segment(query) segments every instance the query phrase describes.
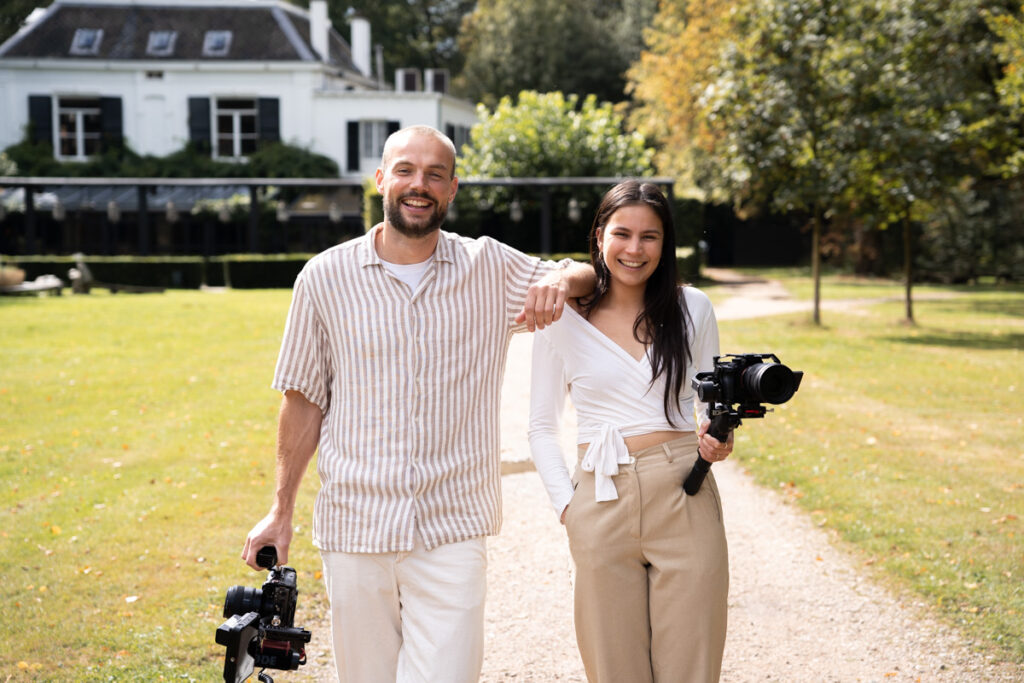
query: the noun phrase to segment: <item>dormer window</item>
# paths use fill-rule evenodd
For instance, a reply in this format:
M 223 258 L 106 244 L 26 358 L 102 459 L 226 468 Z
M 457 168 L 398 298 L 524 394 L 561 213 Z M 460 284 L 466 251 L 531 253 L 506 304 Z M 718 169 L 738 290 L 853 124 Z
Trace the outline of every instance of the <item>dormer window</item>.
M 88 29 L 80 28 L 75 31 L 70 49 L 70 53 L 74 55 L 94 55 L 98 54 L 103 35 L 103 29 Z
M 147 42 L 146 54 L 152 56 L 169 56 L 173 54 L 177 35 L 177 31 L 150 31 Z
M 232 36 L 232 31 L 206 31 L 203 46 L 203 56 L 214 57 L 227 55 L 230 47 Z

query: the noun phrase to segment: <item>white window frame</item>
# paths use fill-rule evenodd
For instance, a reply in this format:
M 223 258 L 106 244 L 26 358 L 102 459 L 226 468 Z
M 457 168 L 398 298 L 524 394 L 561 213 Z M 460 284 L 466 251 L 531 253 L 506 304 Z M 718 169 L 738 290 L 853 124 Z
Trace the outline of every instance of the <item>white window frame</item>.
M 102 111 L 99 98 L 79 97 L 56 97 L 54 136 L 55 158 L 62 161 L 86 161 L 95 156 L 86 154 L 86 142 L 96 140 L 95 148 L 98 154 L 100 140 L 102 136 Z M 96 130 L 86 131 L 87 117 L 94 114 L 99 125 Z M 64 140 L 70 140 L 74 148 L 74 154 L 65 154 L 63 150 Z M 62 128 L 62 119 L 66 116 L 70 117 L 71 128 L 66 131 Z
M 359 120 L 359 142 L 361 159 L 375 159 L 378 163 L 382 156 L 384 144 L 388 136 L 388 122 L 384 120 Z
M 259 119 L 257 98 L 237 97 L 214 98 L 211 109 L 213 138 L 213 157 L 217 159 L 244 161 L 249 157 L 243 152 L 244 142 L 251 139 L 253 152 L 259 142 Z M 252 116 L 253 125 L 251 134 L 243 132 L 243 118 Z M 227 156 L 221 153 L 221 141 L 230 141 L 232 154 Z M 222 116 L 231 116 L 227 129 L 221 130 L 221 120 Z M 251 106 L 231 106 L 226 103 L 235 103 L 240 101 L 251 103 Z
M 210 30 L 205 32 L 202 52 L 203 56 L 212 57 L 226 56 L 229 52 L 232 40 L 232 31 L 228 30 Z M 216 44 L 220 40 L 224 41 L 219 48 Z
M 176 42 L 177 35 L 177 31 L 171 30 L 161 30 L 159 31 L 150 31 L 148 35 L 146 54 L 152 56 L 169 56 L 173 54 Z
M 78 28 L 75 32 L 72 41 L 69 53 L 73 55 L 97 55 L 103 38 L 103 29 Z M 91 42 L 88 38 L 92 38 Z

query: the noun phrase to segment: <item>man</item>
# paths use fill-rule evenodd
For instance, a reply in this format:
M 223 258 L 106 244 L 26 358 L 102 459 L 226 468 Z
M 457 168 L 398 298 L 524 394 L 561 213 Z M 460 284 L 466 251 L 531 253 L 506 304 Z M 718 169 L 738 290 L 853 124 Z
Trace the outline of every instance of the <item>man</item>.
M 482 663 L 486 553 L 485 538 L 500 528 L 499 396 L 510 334 L 515 330 L 543 328 L 560 317 L 566 297 L 588 294 L 594 283 L 593 269 L 578 263 L 558 268 L 487 238 L 473 240 L 439 230 L 456 190 L 455 148 L 446 136 L 427 126 L 400 130 L 387 139 L 375 182 L 383 197 L 384 221 L 365 235 L 313 257 L 297 278 L 273 386 L 284 393 L 278 428 L 276 495 L 270 513 L 250 531 L 242 556 L 254 569 L 257 549 L 274 544 L 281 564 L 287 559 L 295 500 L 303 473 L 319 444 L 320 488 L 314 510 L 313 541 L 321 551 L 331 611 L 335 661 L 341 683 L 419 682 L 458 683 L 478 680 Z

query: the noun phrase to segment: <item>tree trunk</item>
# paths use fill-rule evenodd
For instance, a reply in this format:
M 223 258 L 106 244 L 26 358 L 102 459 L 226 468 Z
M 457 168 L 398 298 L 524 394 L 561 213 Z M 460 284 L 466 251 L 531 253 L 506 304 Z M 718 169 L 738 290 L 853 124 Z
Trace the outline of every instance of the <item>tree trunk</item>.
M 821 325 L 820 304 L 820 279 L 821 275 L 820 270 L 820 244 L 822 228 L 822 221 L 821 210 L 819 206 L 814 206 L 814 213 L 812 235 L 812 275 L 814 295 L 813 308 L 813 322 L 817 325 Z
M 905 323 L 914 325 L 912 291 L 913 275 L 912 228 L 908 209 L 903 218 L 904 255 L 905 301 L 906 316 Z

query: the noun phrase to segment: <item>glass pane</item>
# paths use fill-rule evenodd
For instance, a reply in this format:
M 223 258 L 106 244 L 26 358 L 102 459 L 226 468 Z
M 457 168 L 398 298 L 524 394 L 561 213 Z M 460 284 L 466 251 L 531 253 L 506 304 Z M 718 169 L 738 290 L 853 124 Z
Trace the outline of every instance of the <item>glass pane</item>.
M 83 140 L 84 146 L 84 154 L 88 156 L 96 155 L 99 151 L 99 137 L 87 137 Z
M 242 115 L 240 118 L 240 123 L 241 133 L 244 134 L 252 135 L 256 133 L 256 117 L 251 115 Z
M 101 116 L 97 113 L 88 112 L 83 114 L 83 128 L 86 133 L 99 133 L 101 130 Z
M 233 117 L 229 114 L 222 114 L 217 116 L 217 131 L 218 135 L 229 135 L 233 133 Z
M 77 156 L 77 152 L 74 137 L 65 137 L 62 135 L 60 142 L 60 155 L 66 157 L 73 156 Z
M 255 101 L 250 99 L 222 99 L 217 101 L 217 106 L 218 110 L 245 110 L 255 112 Z
M 256 151 L 257 144 L 257 140 L 253 138 L 246 137 L 241 139 L 241 152 L 243 156 L 248 156 Z
M 224 137 L 218 139 L 217 153 L 219 157 L 234 157 L 233 141 L 232 137 L 222 138 Z

